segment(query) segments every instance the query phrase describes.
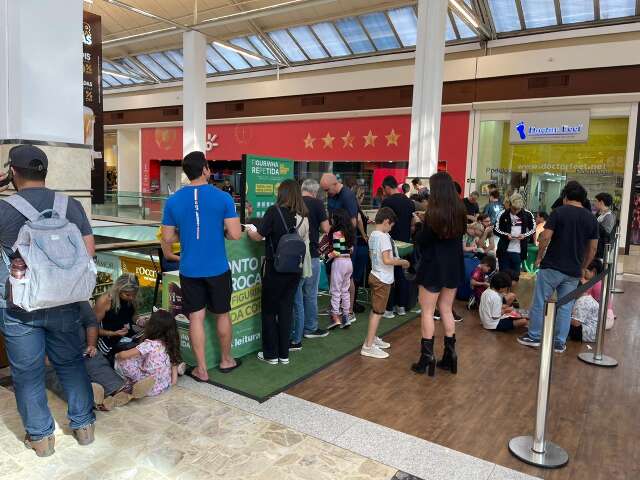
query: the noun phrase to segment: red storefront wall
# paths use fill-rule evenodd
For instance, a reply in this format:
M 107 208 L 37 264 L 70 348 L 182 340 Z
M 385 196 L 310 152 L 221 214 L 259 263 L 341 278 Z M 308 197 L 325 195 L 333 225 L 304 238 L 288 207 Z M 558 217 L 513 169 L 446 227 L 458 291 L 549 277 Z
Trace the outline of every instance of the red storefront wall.
M 410 129 L 410 115 L 397 116 L 369 117 L 323 120 L 217 125 L 207 125 L 207 158 L 211 160 L 240 160 L 243 154 L 250 154 L 289 158 L 297 161 L 370 162 L 407 162 L 409 157 Z M 469 112 L 451 112 L 442 114 L 440 145 L 440 167 L 447 170 L 460 184 L 464 186 L 467 155 Z M 152 128 L 142 130 L 142 182 L 143 192 L 149 193 L 151 181 L 158 173 L 151 161 L 166 160 L 177 160 L 182 158 L 182 127 Z

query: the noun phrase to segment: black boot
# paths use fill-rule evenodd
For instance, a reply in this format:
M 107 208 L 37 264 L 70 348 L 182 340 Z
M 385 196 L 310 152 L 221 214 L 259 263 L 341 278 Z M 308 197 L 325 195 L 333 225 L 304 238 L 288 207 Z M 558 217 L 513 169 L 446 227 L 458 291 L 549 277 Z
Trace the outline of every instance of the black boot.
M 437 364 L 438 367 L 446 370 L 450 370 L 453 374 L 457 374 L 457 354 L 455 348 L 456 338 L 455 340 L 455 334 L 451 337 L 444 337 L 444 353 L 442 358 Z
M 418 373 L 423 374 L 428 370 L 428 376 L 434 376 L 435 372 L 436 360 L 433 352 L 434 342 L 434 338 L 428 339 L 422 338 L 421 343 L 421 351 L 420 358 L 418 362 L 413 364 L 411 368 L 414 372 Z

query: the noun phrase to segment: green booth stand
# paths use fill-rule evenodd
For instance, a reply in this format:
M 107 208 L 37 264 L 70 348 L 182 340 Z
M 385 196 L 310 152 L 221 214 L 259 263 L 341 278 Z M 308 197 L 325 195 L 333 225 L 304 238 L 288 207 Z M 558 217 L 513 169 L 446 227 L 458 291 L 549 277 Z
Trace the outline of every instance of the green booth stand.
M 226 241 L 226 250 L 232 277 L 231 317 L 233 328 L 232 355 L 237 358 L 261 350 L 261 267 L 264 250 L 264 243 L 252 241 L 244 234 L 240 241 Z M 163 275 L 162 304 L 176 319 L 177 323 L 183 360 L 190 366 L 196 366 L 195 357 L 190 345 L 188 320 L 182 312 L 182 295 L 178 272 L 168 272 Z M 205 323 L 205 354 L 209 368 L 214 368 L 219 364 L 220 352 L 215 316 L 207 312 Z

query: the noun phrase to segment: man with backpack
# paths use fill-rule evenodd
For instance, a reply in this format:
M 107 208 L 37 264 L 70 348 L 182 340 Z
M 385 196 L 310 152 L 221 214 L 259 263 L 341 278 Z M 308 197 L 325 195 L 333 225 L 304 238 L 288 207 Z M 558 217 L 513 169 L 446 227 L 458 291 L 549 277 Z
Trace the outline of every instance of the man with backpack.
M 89 221 L 80 203 L 45 187 L 48 159 L 43 151 L 32 145 L 21 145 L 10 149 L 8 165 L 10 169 L 8 174 L 0 173 L 0 185 L 10 178 L 18 194 L 0 199 L 0 331 L 4 336 L 10 364 L 17 405 L 26 432 L 25 445 L 42 457 L 54 454 L 55 423 L 48 407 L 45 386 L 45 353 L 63 384 L 68 401 L 68 415 L 73 435 L 81 446 L 93 443 L 95 418 L 92 389 L 84 364 L 79 331 L 80 301 L 88 301 L 95 284 L 95 267 L 91 259 L 95 252 L 95 245 Z
M 232 278 L 226 254 L 225 237 L 231 240 L 240 240 L 242 233 L 241 226 L 232 197 L 209 183 L 211 173 L 204 153 L 196 151 L 185 155 L 182 166 L 190 182 L 171 196 L 166 202 L 162 223 L 162 235 L 163 251 L 169 249 L 173 243 L 181 242 L 180 266 L 180 280 L 183 298 L 183 311 L 189 318 L 189 333 L 191 345 L 197 361 L 197 367 L 188 373 L 194 380 L 207 383 L 209 379 L 205 348 L 205 331 L 204 322 L 207 309 L 217 316 L 217 333 L 220 344 L 221 359 L 218 369 L 221 373 L 230 373 L 242 363 L 231 356 L 232 326 L 230 314 L 232 289 Z

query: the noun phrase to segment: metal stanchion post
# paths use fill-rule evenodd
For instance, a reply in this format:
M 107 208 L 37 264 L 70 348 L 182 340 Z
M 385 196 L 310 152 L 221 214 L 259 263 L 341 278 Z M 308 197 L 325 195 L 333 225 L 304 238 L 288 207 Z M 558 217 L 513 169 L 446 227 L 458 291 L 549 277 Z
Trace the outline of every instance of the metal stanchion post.
M 545 304 L 545 316 L 542 335 L 536 411 L 535 431 L 533 436 L 524 436 L 514 437 L 509 443 L 509 449 L 512 454 L 524 462 L 536 466 L 547 468 L 558 468 L 567 464 L 569 458 L 567 452 L 559 446 L 545 439 L 546 421 L 548 408 L 552 362 L 556 311 L 554 300 Z
M 599 366 L 608 367 L 614 367 L 618 365 L 617 360 L 603 354 L 603 349 L 609 301 L 610 301 L 610 285 L 611 287 L 610 277 L 615 274 L 613 273 L 614 264 L 609 263 L 611 253 L 611 245 L 607 244 L 605 247 L 604 260 L 604 265 L 605 275 L 601 282 L 602 286 L 600 302 L 598 316 L 599 314 L 596 338 L 596 345 L 595 352 L 583 352 L 578 355 L 579 359 L 587 363 Z
M 610 290 L 609 290 L 611 294 L 620 294 L 624 293 L 624 289 L 617 287 L 618 263 L 619 242 L 620 236 L 620 230 L 617 226 L 614 237 L 614 248 L 612 252 L 613 256 L 612 267 L 612 271 L 610 277 Z

